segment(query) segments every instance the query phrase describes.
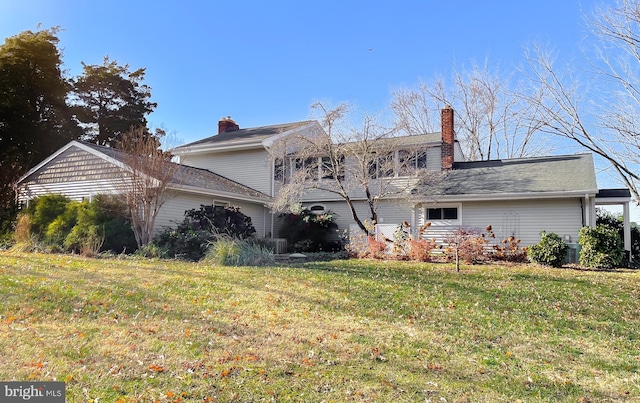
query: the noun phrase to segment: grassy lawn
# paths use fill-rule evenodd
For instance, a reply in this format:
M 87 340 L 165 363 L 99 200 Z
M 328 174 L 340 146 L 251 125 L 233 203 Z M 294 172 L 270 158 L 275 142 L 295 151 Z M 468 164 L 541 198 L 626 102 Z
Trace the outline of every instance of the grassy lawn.
M 514 267 L 480 266 L 466 267 L 458 274 L 451 266 L 392 262 L 340 261 L 301 264 L 297 267 L 233 268 L 167 261 L 90 259 L 61 255 L 15 254 L 0 251 L 0 381 L 66 381 L 68 402 L 287 401 L 430 401 L 434 402 L 477 401 L 640 401 L 640 271 L 597 272 L 522 266 Z

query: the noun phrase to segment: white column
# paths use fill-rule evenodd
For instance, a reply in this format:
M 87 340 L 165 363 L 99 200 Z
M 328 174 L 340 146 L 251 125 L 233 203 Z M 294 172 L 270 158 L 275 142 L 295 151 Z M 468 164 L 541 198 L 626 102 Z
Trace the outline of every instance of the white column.
M 624 230 L 624 246 L 625 250 L 631 251 L 631 234 L 630 219 L 630 215 L 629 202 L 625 202 L 623 205 L 623 216 Z
M 417 233 L 418 227 L 416 221 L 416 208 L 417 204 L 414 204 L 411 210 L 411 217 L 410 219 L 411 231 L 412 238 L 416 239 L 418 235 Z
M 594 227 L 591 221 L 591 210 L 592 208 L 589 196 L 588 194 L 585 194 L 584 199 L 584 212 L 585 216 L 584 218 L 586 226 L 590 227 Z

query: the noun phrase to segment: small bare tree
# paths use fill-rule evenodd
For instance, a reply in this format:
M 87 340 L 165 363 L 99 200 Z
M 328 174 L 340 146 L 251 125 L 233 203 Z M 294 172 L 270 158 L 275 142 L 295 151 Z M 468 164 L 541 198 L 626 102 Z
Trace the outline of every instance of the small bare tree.
M 160 149 L 160 139 L 166 134 L 161 130 L 156 130 L 155 134 L 150 134 L 145 127 L 132 128 L 124 134 L 118 148 L 124 152 L 123 163 L 127 166 L 123 172 L 124 189 L 122 195 L 129 209 L 133 230 L 138 247 L 145 245 L 151 241 L 156 218 L 162 206 L 171 196 L 169 186 L 179 165 L 171 162 L 171 154 Z
M 275 162 L 276 178 L 283 183 L 273 202 L 272 209 L 276 211 L 285 211 L 300 201 L 305 194 L 312 192 L 327 192 L 338 196 L 347 203 L 353 219 L 363 232 L 370 231 L 365 221 L 375 224 L 378 219 L 378 206 L 383 200 L 403 196 L 405 201 L 410 197 L 410 191 L 421 184 L 429 184 L 441 176 L 440 172 L 429 172 L 420 165 L 423 144 L 412 143 L 405 138 L 397 137 L 398 130 L 381 126 L 373 116 L 365 115 L 358 129 L 346 127 L 344 122 L 349 109 L 344 104 L 330 110 L 318 102 L 311 107 L 319 113 L 319 120 L 324 131 L 311 135 L 287 136 L 274 143 L 270 151 Z M 356 204 L 363 201 L 367 204 L 369 217 L 361 217 L 358 213 Z
M 555 67 L 552 55 L 538 47 L 528 57 L 531 68 L 531 80 L 537 84 L 539 93 L 544 97 L 535 100 L 538 108 L 544 112 L 536 123 L 545 132 L 568 139 L 605 159 L 611 165 L 638 203 L 640 203 L 640 80 L 638 69 L 640 62 L 640 3 L 630 0 L 618 0 L 615 6 L 599 10 L 588 22 L 593 34 L 589 46 L 593 53 L 586 53 L 582 66 L 571 65 L 565 71 Z
M 489 67 L 486 63 L 484 66 L 473 65 L 472 69 L 466 72 L 455 72 L 449 85 L 444 79 L 437 79 L 430 83 L 421 82 L 417 89 L 401 89 L 394 91 L 391 107 L 395 115 L 398 126 L 407 134 L 421 134 L 439 131 L 439 111 L 446 105 L 451 105 L 456 112 L 456 134 L 467 160 L 487 160 L 499 158 L 516 158 L 537 155 L 549 152 L 550 144 L 542 142 L 534 135 L 538 127 L 531 124 L 532 120 L 528 119 L 533 107 L 535 112 L 536 103 L 530 104 L 528 99 L 520 95 L 521 90 L 510 76 L 503 77 L 490 71 Z

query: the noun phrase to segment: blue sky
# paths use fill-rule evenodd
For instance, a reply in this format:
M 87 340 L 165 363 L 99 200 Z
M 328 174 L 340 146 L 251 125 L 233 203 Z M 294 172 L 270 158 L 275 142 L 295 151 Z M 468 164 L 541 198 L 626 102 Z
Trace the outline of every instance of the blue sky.
M 268 1 L 60 0 L 0 0 L 0 39 L 28 30 L 58 26 L 64 30 L 59 34 L 65 68 L 72 77 L 81 73 L 81 63 L 100 64 L 105 55 L 134 69 L 146 67 L 146 83 L 152 87 L 152 98 L 159 106 L 149 118 L 151 126 L 166 129 L 184 143 L 215 134 L 219 118 L 230 115 L 242 128 L 308 119 L 310 105 L 318 100 L 331 103 L 350 102 L 371 113 L 386 109 L 394 88 L 415 86 L 420 79 L 429 80 L 439 76 L 448 77 L 454 67 L 460 68 L 485 61 L 507 72 L 525 62 L 524 50 L 535 41 L 546 44 L 566 60 L 579 55 L 580 49 L 586 46 L 584 14 L 591 14 L 597 6 L 612 5 L 614 0 L 457 0 L 437 1 L 379 0 Z M 620 187 L 609 178 L 599 176 L 601 186 Z M 640 209 L 635 209 L 634 219 L 640 222 Z

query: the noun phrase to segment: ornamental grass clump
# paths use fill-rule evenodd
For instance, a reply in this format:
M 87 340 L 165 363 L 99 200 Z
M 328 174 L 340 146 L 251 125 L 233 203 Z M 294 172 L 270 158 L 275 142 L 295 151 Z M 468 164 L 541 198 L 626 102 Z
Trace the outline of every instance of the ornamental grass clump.
M 266 266 L 275 264 L 275 258 L 272 249 L 257 242 L 250 240 L 245 240 L 234 238 L 227 236 L 219 236 L 217 240 L 210 245 L 206 255 L 206 261 L 223 266 Z

